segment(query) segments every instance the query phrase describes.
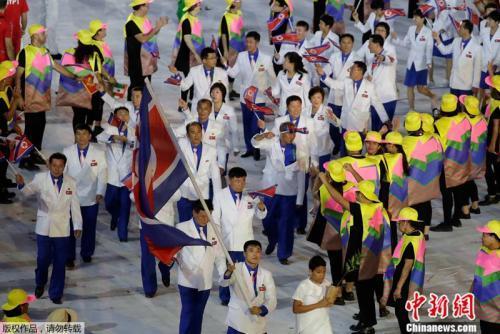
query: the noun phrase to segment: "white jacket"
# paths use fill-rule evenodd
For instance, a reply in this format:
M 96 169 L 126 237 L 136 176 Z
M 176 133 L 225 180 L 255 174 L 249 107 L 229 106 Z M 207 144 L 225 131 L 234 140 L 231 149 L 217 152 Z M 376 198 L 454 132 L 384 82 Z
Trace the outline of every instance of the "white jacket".
M 113 112 L 116 108 L 123 107 L 127 108 L 129 111 L 130 120 L 129 122 L 131 127 L 135 127 L 137 125 L 139 117 L 139 110 L 136 110 L 132 102 L 130 101 L 122 101 L 118 100 L 106 93 L 103 93 L 105 94 L 101 97 L 104 102 L 109 105 Z
M 290 96 L 295 95 L 299 96 L 302 100 L 302 104 L 303 108 L 308 106 L 310 103 L 308 96 L 309 91 L 311 87 L 310 83 L 310 78 L 308 74 L 295 73 L 290 82 L 288 82 L 287 73 L 283 70 L 279 72 L 279 73 L 276 81 L 272 87 L 272 96 L 280 98 L 279 116 L 282 116 L 286 114 L 287 107 L 286 106 L 286 99 Z
M 432 30 L 439 33 L 442 40 L 445 41 L 449 40 L 455 37 L 458 37 L 458 33 L 451 20 L 450 17 L 452 14 L 450 10 L 447 9 L 440 12 L 433 24 Z
M 423 26 L 417 36 L 415 36 L 416 28 L 418 28 L 414 25 L 409 27 L 408 31 L 403 40 L 399 39 L 393 39 L 392 42 L 396 45 L 409 48 L 407 63 L 407 69 L 411 69 L 413 63 L 415 66 L 415 70 L 418 71 L 426 70 L 428 65 L 432 64 L 433 41 L 432 32 L 427 26 Z
M 397 60 L 396 53 L 392 53 L 390 50 L 383 48 L 381 55 L 385 56 L 384 61 L 376 65 L 374 55 L 367 64 L 367 74 L 372 76 L 372 81 L 379 99 L 383 103 L 391 102 L 397 100 L 398 98 L 396 79 L 397 65 Z
M 482 49 L 476 37 L 472 36 L 464 50 L 462 50 L 462 38 L 459 37 L 454 39 L 452 43 L 446 46 L 442 42 L 437 45 L 442 54 L 453 54 L 453 65 L 450 80 L 450 88 L 461 90 L 470 90 L 474 87 L 479 88 L 482 64 Z
M 482 71 L 487 72 L 488 64 L 490 62 L 497 66 L 497 72 L 500 67 L 500 28 L 495 32 L 494 36 L 490 37 L 490 29 L 491 28 L 487 27 L 481 31 L 481 38 L 483 54 L 482 55 L 482 60 L 483 64 Z
M 211 112 L 217 122 L 220 124 L 223 129 L 224 136 L 223 139 L 223 143 L 227 154 L 231 149 L 234 153 L 239 151 L 238 147 L 239 143 L 238 129 L 239 129 L 237 120 L 236 115 L 232 106 L 227 103 L 223 103 L 216 117 L 214 111 Z
M 82 230 L 82 219 L 80 205 L 77 193 L 77 187 L 75 182 L 69 175 L 63 175 L 63 180 L 60 191 L 57 192 L 51 176 L 49 172 L 43 172 L 35 175 L 32 181 L 24 186 L 21 191 L 26 197 L 37 193 L 38 201 L 37 219 L 35 231 L 38 235 L 53 237 L 66 237 L 70 236 L 70 218 L 73 222 L 74 230 Z
M 375 25 L 376 15 L 373 11 L 368 17 L 365 22 L 364 24 L 360 21 L 354 24 L 355 27 L 360 30 L 363 34 L 369 31 L 373 34 L 375 33 Z M 386 20 L 384 16 L 383 16 L 377 21 L 380 22 L 385 22 L 390 26 L 390 30 L 393 31 L 393 29 L 392 20 Z
M 205 144 L 202 145 L 202 152 L 198 170 L 196 168 L 194 153 L 192 149 L 191 144 L 186 138 L 179 138 L 179 145 L 193 174 L 202 193 L 204 198 L 205 199 L 209 198 L 209 181 L 212 180 L 214 192 L 221 189 L 221 178 L 219 168 L 217 164 L 217 156 L 215 148 L 209 145 Z M 198 200 L 199 198 L 189 177 L 181 186 L 181 193 L 182 197 L 191 200 Z
M 73 178 L 76 182 L 78 196 L 81 207 L 94 205 L 96 202 L 96 196 L 105 194 L 107 179 L 107 165 L 105 153 L 97 144 L 90 143 L 88 149 L 83 165 L 80 162 L 79 151 L 76 143 L 64 149 L 63 153 L 67 158 L 64 174 Z
M 252 69 L 247 50 L 238 54 L 234 67 L 228 68 L 227 73 L 231 78 L 240 78 L 240 102 L 244 103 L 244 92 L 248 87 L 253 86 L 257 87 L 261 93 L 263 92 L 273 84 L 276 78 L 272 63 L 272 57 L 259 50 L 258 57 L 254 67 Z M 256 103 L 263 103 L 265 100 L 263 94 L 258 94 L 256 101 Z
M 302 205 L 305 189 L 305 173 L 300 169 L 297 161 L 285 167 L 285 159 L 278 136 L 271 139 L 264 139 L 257 141 L 254 136 L 251 141 L 253 147 L 258 148 L 266 152 L 266 164 L 263 171 L 263 176 L 261 186 L 263 188 L 267 188 L 277 184 L 276 194 L 288 196 L 297 196 L 296 203 L 298 205 Z
M 285 43 L 281 46 L 279 54 L 279 58 L 277 59 L 273 57 L 273 62 L 281 66 L 284 62 L 284 58 L 287 53 L 291 52 L 295 52 L 297 53 L 302 57 L 307 54 L 306 49 L 315 46 L 307 39 L 306 39 L 300 44 L 295 45 L 293 44 L 287 44 Z
M 227 187 L 214 194 L 213 206 L 214 208 L 212 215 L 215 223 L 221 228 L 224 244 L 229 251 L 243 251 L 243 246 L 246 241 L 254 239 L 252 224 L 254 216 L 260 219 L 264 219 L 267 214 L 267 208 L 262 211 L 258 208 L 259 198 L 253 199 L 248 194 L 242 194 L 238 207 L 232 196 L 230 188 Z
M 324 67 L 325 74 L 327 77 L 332 76 L 334 79 L 343 81 L 345 78 L 349 78 L 350 73 L 350 69 L 354 62 L 360 59 L 358 53 L 354 51 L 351 51 L 344 64 L 342 61 L 342 52 L 337 52 L 333 53 L 329 59 L 329 63 Z M 334 89 L 330 89 L 328 98 L 328 102 L 337 106 L 342 106 L 343 100 L 343 90 Z
M 342 128 L 355 131 L 362 132 L 370 129 L 370 107 L 373 106 L 382 122 L 385 122 L 389 119 L 384 107 L 379 98 L 375 90 L 374 84 L 366 79 L 363 79 L 356 94 L 354 91 L 354 81 L 348 77 L 342 81 L 327 77 L 323 82 L 332 89 L 338 89 L 343 90 L 344 93 L 342 107 L 341 120 Z
M 314 115 L 312 118 L 312 106 L 310 106 L 305 110 L 304 115 L 312 119 L 314 129 L 313 134 L 315 138 L 314 142 L 315 144 L 311 149 L 311 160 L 314 165 L 319 162 L 319 157 L 326 155 L 331 153 L 334 147 L 334 144 L 329 134 L 330 124 L 332 124 L 337 127 L 341 127 L 340 119 L 337 119 L 337 122 L 331 122 L 327 116 L 327 110 L 333 112 L 329 106 L 322 105 L 318 111 Z
M 114 186 L 119 187 L 123 186 L 122 180 L 131 172 L 133 148 L 135 144 L 136 137 L 135 136 L 135 130 L 130 124 L 127 128 L 127 143 L 114 142 L 110 139 L 114 135 L 119 135 L 120 133 L 119 129 L 115 126 L 106 125 L 104 131 L 97 136 L 97 140 L 106 144 L 106 158 L 108 170 L 107 173 L 107 183 Z
M 175 255 L 179 266 L 178 277 L 178 285 L 199 290 L 199 291 L 210 290 L 213 284 L 213 270 L 215 264 L 221 282 L 226 268 L 226 260 L 219 241 L 211 225 L 208 223 L 206 239 L 213 246 L 185 246 Z M 193 219 L 177 224 L 176 228 L 182 231 L 192 238 L 202 239 L 200 233 L 197 229 Z
M 329 44 L 330 48 L 325 51 L 321 54 L 322 57 L 329 58 L 333 53 L 338 52 L 339 52 L 338 45 L 339 47 L 339 36 L 335 33 L 331 31 L 330 31 L 326 37 L 322 40 L 322 31 L 318 31 L 314 34 L 313 38 L 309 40 L 309 44 L 313 47 L 317 47 L 325 44 Z
M 272 312 L 276 309 L 277 302 L 276 289 L 274 281 L 271 272 L 259 266 L 257 270 L 256 285 L 257 295 L 255 295 L 252 278 L 244 262 L 235 263 L 235 270 L 230 279 L 223 281 L 222 285 L 230 285 L 231 299 L 228 306 L 228 312 L 226 320 L 226 324 L 240 332 L 251 334 L 259 334 L 266 333 L 267 320 Z M 265 317 L 251 315 L 246 301 L 247 297 L 251 301 L 251 305 L 260 307 L 265 306 L 268 311 Z M 236 282 L 236 274 L 243 282 L 243 289 Z
M 217 67 L 213 68 L 213 78 L 211 82 L 210 81 L 205 74 L 204 65 L 198 65 L 191 68 L 188 76 L 182 79 L 180 87 L 183 92 L 189 89 L 194 85 L 194 90 L 192 103 L 193 109 L 197 110 L 196 109 L 197 103 L 199 99 L 205 98 L 210 99 L 210 88 L 214 83 L 219 82 L 223 83 L 228 90 L 229 90 L 228 78 L 227 73 L 224 69 Z

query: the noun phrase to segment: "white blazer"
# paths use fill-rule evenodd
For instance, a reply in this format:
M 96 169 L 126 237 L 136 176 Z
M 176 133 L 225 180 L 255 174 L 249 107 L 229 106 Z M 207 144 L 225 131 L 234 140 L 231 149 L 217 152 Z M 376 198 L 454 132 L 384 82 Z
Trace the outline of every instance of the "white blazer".
M 122 180 L 131 172 L 132 162 L 133 148 L 135 144 L 136 137 L 135 136 L 135 128 L 129 125 L 127 128 L 127 142 L 124 147 L 122 142 L 113 142 L 111 136 L 120 134 L 119 130 L 116 126 L 106 125 L 104 131 L 97 136 L 97 140 L 106 144 L 106 158 L 108 170 L 107 173 L 107 183 L 114 186 L 119 187 L 123 186 Z
M 347 130 L 362 132 L 370 129 L 370 107 L 373 106 L 382 122 L 385 122 L 389 119 L 384 107 L 379 98 L 375 90 L 374 84 L 366 79 L 363 79 L 356 94 L 354 92 L 354 81 L 348 77 L 342 81 L 327 77 L 323 82 L 332 89 L 340 89 L 344 91 L 341 118 L 342 127 Z
M 382 103 L 392 102 L 398 99 L 397 86 L 396 82 L 397 62 L 396 53 L 392 53 L 391 51 L 384 48 L 381 55 L 385 56 L 384 62 L 374 65 L 375 57 L 373 56 L 367 66 L 367 74 L 372 76 L 372 80 L 377 94 Z
M 101 97 L 104 102 L 109 105 L 112 111 L 113 112 L 116 108 L 120 107 L 124 107 L 128 109 L 129 111 L 130 120 L 129 122 L 131 127 L 135 127 L 138 123 L 139 115 L 139 110 L 136 110 L 132 102 L 130 101 L 122 101 L 118 100 L 111 96 L 107 93 L 103 93 L 105 94 Z
M 446 46 L 442 42 L 437 45 L 442 54 L 453 54 L 453 65 L 450 80 L 450 88 L 461 90 L 470 90 L 474 87 L 479 88 L 482 64 L 482 49 L 476 37 L 472 36 L 466 47 L 462 51 L 462 38 L 459 37 L 454 39 L 452 43 Z
M 322 33 L 321 31 L 317 31 L 314 35 L 312 39 L 310 39 L 309 44 L 313 47 L 317 47 L 325 44 L 329 44 L 330 48 L 322 53 L 321 56 L 328 58 L 334 53 L 339 51 L 338 47 L 339 45 L 339 36 L 335 33 L 331 31 L 327 34 L 326 39 L 325 37 L 322 41 Z M 333 41 L 334 43 L 331 42 Z
M 343 81 L 345 78 L 349 78 L 350 73 L 350 69 L 354 62 L 360 59 L 358 53 L 354 51 L 351 51 L 344 64 L 342 61 L 342 52 L 337 52 L 333 53 L 329 59 L 329 63 L 324 67 L 325 74 L 327 77 L 332 76 L 334 79 Z M 343 90 L 331 89 L 329 92 L 328 103 L 338 106 L 342 106 L 343 100 Z
M 312 118 L 312 106 L 310 106 L 305 110 L 304 114 L 313 121 L 313 127 L 314 129 L 313 134 L 315 138 L 314 143 L 316 144 L 311 147 L 311 161 L 313 165 L 318 166 L 316 163 L 320 164 L 319 163 L 319 157 L 326 155 L 331 153 L 334 147 L 334 144 L 329 134 L 330 124 L 339 127 L 341 126 L 340 119 L 337 119 L 337 122 L 331 122 L 327 115 L 327 111 L 331 111 L 333 113 L 332 109 L 328 106 L 322 105 Z
M 224 134 L 223 141 L 224 147 L 227 154 L 230 151 L 237 152 L 239 151 L 238 147 L 239 143 L 238 128 L 238 124 L 235 112 L 233 107 L 227 103 L 223 103 L 216 117 L 214 111 L 211 112 L 217 122 L 221 125 Z
M 307 107 L 310 103 L 308 96 L 309 91 L 311 87 L 310 82 L 310 78 L 308 74 L 303 74 L 295 73 L 290 82 L 288 80 L 286 72 L 283 70 L 279 72 L 277 79 L 275 83 L 272 87 L 272 96 L 280 98 L 279 116 L 282 116 L 286 114 L 287 107 L 286 106 L 286 99 L 290 96 L 295 95 L 299 96 L 302 100 L 302 106 Z
M 368 40 L 356 51 L 358 59 L 356 60 L 362 60 L 365 64 L 369 64 L 373 62 L 374 54 L 370 52 L 369 47 L 369 40 Z M 383 46 L 384 50 L 390 54 L 395 55 L 397 54 L 396 49 L 393 43 L 392 44 L 392 39 L 390 36 L 384 40 L 384 44 Z
M 499 68 L 500 66 L 500 30 L 499 28 L 491 38 L 490 33 L 490 29 L 491 28 L 487 27 L 483 30 L 481 30 L 481 38 L 483 54 L 482 57 L 483 63 L 482 71 L 487 73 L 488 63 L 491 62 Z
M 231 78 L 240 78 L 240 102 L 244 104 L 244 92 L 248 87 L 253 86 L 258 88 L 259 92 L 263 92 L 273 84 L 276 78 L 272 63 L 272 57 L 264 53 L 259 49 L 258 57 L 254 67 L 251 66 L 248 54 L 248 51 L 240 52 L 233 67 L 228 68 L 227 73 Z M 259 93 L 256 99 L 256 103 L 261 103 L 265 102 L 264 95 Z
M 194 90 L 192 103 L 193 109 L 196 109 L 197 103 L 199 99 L 205 98 L 210 99 L 210 88 L 214 83 L 219 82 L 223 83 L 229 92 L 229 88 L 227 72 L 223 68 L 215 67 L 212 81 L 205 75 L 204 66 L 202 65 L 198 65 L 191 68 L 188 76 L 182 79 L 180 87 L 183 92 L 189 89 L 194 85 Z
M 105 194 L 107 179 L 107 165 L 105 153 L 97 144 L 90 143 L 88 149 L 84 162 L 81 165 L 77 144 L 64 148 L 63 153 L 67 158 L 64 174 L 73 178 L 76 182 L 78 196 L 80 204 L 82 207 L 94 205 L 96 202 L 96 196 Z
M 209 145 L 203 144 L 202 147 L 202 152 L 198 170 L 196 168 L 194 153 L 192 149 L 191 144 L 187 138 L 179 138 L 179 145 L 193 174 L 202 193 L 205 199 L 209 198 L 209 181 L 212 180 L 214 192 L 221 189 L 221 178 L 219 168 L 217 164 L 217 154 L 215 148 Z M 181 186 L 181 193 L 182 197 L 191 200 L 198 200 L 199 198 L 189 177 Z
M 277 302 L 276 289 L 271 272 L 259 266 L 257 270 L 256 286 L 257 290 L 257 295 L 255 295 L 252 278 L 244 262 L 235 264 L 235 270 L 230 279 L 223 281 L 222 285 L 230 285 L 231 299 L 228 306 L 228 312 L 226 320 L 226 324 L 240 332 L 251 334 L 261 334 L 266 332 L 267 320 L 269 316 L 276 308 Z M 269 312 L 264 317 L 251 315 L 245 298 L 251 299 L 251 305 L 260 307 L 265 306 Z M 236 282 L 236 275 L 243 280 L 244 284 L 242 288 Z
M 43 172 L 35 175 L 32 181 L 24 186 L 21 191 L 24 195 L 29 196 L 34 194 L 38 194 L 38 202 L 37 219 L 35 231 L 38 235 L 53 237 L 66 237 L 70 236 L 70 219 L 72 219 L 74 230 L 82 230 L 82 219 L 80 205 L 77 194 L 77 187 L 75 182 L 69 175 L 63 175 L 63 180 L 60 191 L 58 193 L 51 177 L 50 172 Z
M 453 24 L 449 16 L 452 15 L 451 10 L 446 9 L 441 11 L 437 17 L 433 24 L 432 30 L 439 33 L 442 40 L 445 41 L 449 40 L 455 37 L 458 37 L 458 33 Z
M 410 48 L 407 61 L 407 69 L 411 69 L 412 65 L 414 65 L 416 71 L 421 71 L 427 69 L 427 65 L 431 65 L 432 63 L 433 42 L 432 31 L 424 25 L 416 37 L 415 35 L 417 27 L 414 25 L 409 27 L 408 31 L 403 40 L 399 39 L 392 39 L 392 42 L 397 45 Z
M 185 287 L 196 289 L 199 291 L 211 290 L 213 283 L 213 270 L 215 264 L 221 282 L 226 268 L 226 260 L 219 241 L 211 225 L 208 223 L 206 239 L 213 246 L 185 246 L 175 255 L 179 266 L 178 277 L 178 285 Z M 192 238 L 202 239 L 200 233 L 197 229 L 193 219 L 177 224 L 176 228 L 182 231 Z
M 266 188 L 277 184 L 276 194 L 288 196 L 297 196 L 296 203 L 298 205 L 302 205 L 305 189 L 305 175 L 304 171 L 300 169 L 297 161 L 287 166 L 285 164 L 284 154 L 281 147 L 278 136 L 271 139 L 265 138 L 259 141 L 255 140 L 255 135 L 251 141 L 253 147 L 258 148 L 266 152 L 266 163 L 263 172 L 261 187 Z
M 242 194 L 238 206 L 233 199 L 229 186 L 214 194 L 213 206 L 214 208 L 212 215 L 216 224 L 221 228 L 224 244 L 229 251 L 243 251 L 243 246 L 246 241 L 254 239 L 252 224 L 254 215 L 259 219 L 264 219 L 267 214 L 267 209 L 262 211 L 258 208 L 259 198 L 253 199 L 246 194 Z
M 307 38 L 300 44 L 295 45 L 293 44 L 282 44 L 279 54 L 279 58 L 277 59 L 273 57 L 273 60 L 275 64 L 281 65 L 284 63 L 284 59 L 285 55 L 289 52 L 295 52 L 299 54 L 302 58 L 306 53 L 307 55 L 306 49 L 314 46 Z
M 356 22 L 354 26 L 362 32 L 363 34 L 369 31 L 373 34 L 375 33 L 375 25 L 376 15 L 373 11 L 368 17 L 364 24 L 360 21 Z M 393 31 L 393 29 L 392 20 L 386 20 L 384 16 L 383 16 L 377 21 L 380 22 L 385 22 L 390 26 L 390 30 Z

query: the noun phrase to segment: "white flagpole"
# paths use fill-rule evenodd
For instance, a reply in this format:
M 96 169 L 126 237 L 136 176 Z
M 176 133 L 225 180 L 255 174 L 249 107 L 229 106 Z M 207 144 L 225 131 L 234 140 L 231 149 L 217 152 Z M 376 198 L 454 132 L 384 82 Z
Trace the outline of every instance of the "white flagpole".
M 186 170 L 196 192 L 201 202 L 203 207 L 209 218 L 209 223 L 213 229 L 218 239 L 224 253 L 227 261 L 231 265 L 235 265 L 228 251 L 223 242 L 222 236 L 218 227 L 215 223 L 201 191 L 181 149 L 180 148 L 175 135 L 166 117 L 162 106 L 156 98 L 149 79 L 145 79 L 145 84 L 151 95 L 153 103 L 156 105 L 159 110 L 162 117 L 166 122 L 166 128 L 181 158 L 181 160 Z M 244 293 L 246 291 L 244 283 L 238 275 L 236 271 L 231 274 L 235 275 L 236 281 L 245 298 L 248 307 L 252 306 L 250 297 Z
M 19 172 L 14 166 L 7 158 L 6 156 L 5 160 L 6 159 L 8 165 L 12 170 L 14 174 L 15 175 L 20 174 Z

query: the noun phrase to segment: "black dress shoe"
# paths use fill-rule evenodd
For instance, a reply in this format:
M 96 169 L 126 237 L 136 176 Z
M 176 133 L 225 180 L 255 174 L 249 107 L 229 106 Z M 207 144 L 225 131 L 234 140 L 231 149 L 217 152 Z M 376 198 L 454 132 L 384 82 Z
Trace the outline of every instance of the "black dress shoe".
M 355 332 L 360 331 L 364 328 L 366 327 L 362 322 L 358 321 L 358 323 L 354 325 L 352 325 L 350 326 L 350 330 L 355 331 Z M 358 314 L 357 314 L 358 316 L 360 315 Z
M 75 264 L 73 260 L 68 260 L 70 261 L 66 261 L 66 268 L 70 269 L 74 269 L 75 268 Z
M 283 265 L 289 265 L 289 263 L 288 259 L 283 259 L 278 261 Z
M 353 314 L 352 318 L 355 320 L 359 321 L 360 318 L 359 313 L 354 313 L 356 314 Z
M 375 332 L 374 328 L 372 327 L 366 327 L 362 328 L 360 331 L 356 331 L 352 333 L 359 334 L 374 334 Z
M 231 101 L 235 99 L 236 99 L 240 98 L 240 94 L 236 92 L 233 90 L 229 93 L 229 97 Z
M 45 160 L 38 154 L 32 154 L 31 157 L 31 159 L 34 164 L 41 165 L 45 165 L 47 164 L 46 160 Z
M 334 303 L 336 305 L 342 306 L 345 305 L 345 301 L 344 301 L 343 297 L 339 296 L 340 297 L 337 297 Z
M 164 286 L 168 288 L 170 285 L 170 276 L 162 278 L 162 282 Z
M 229 302 L 230 301 L 221 301 L 221 305 L 224 306 L 228 306 Z
M 20 162 L 19 167 L 19 168 L 28 170 L 29 171 L 36 171 L 40 170 L 40 168 L 34 164 L 34 163 L 27 159 L 24 159 Z
M 479 207 L 477 208 L 470 208 L 470 213 L 475 214 L 480 214 L 481 212 L 480 208 Z
M 144 297 L 149 298 L 153 298 L 155 295 L 155 293 L 148 293 L 144 295 L 146 296 Z
M 5 194 L 7 198 L 13 198 L 17 195 L 15 193 L 6 191 Z
M 498 200 L 496 196 L 493 196 L 487 195 L 484 200 L 479 202 L 479 205 L 482 206 L 487 206 L 493 204 L 497 204 L 498 202 Z
M 383 307 L 385 308 L 380 308 L 379 311 L 379 316 L 380 318 L 387 317 L 390 313 L 390 312 L 387 308 Z
M 4 182 L 4 187 L 9 188 L 16 188 L 17 186 L 17 184 L 11 180 L 10 179 L 6 179 Z
M 306 230 L 304 228 L 301 228 L 297 229 L 297 234 L 301 235 L 305 235 L 306 234 Z
M 244 153 L 240 156 L 243 158 L 251 157 L 255 154 L 254 153 L 253 151 L 248 151 Z
M 455 218 L 453 219 L 452 220 L 452 225 L 455 227 L 462 227 L 462 224 L 460 220 L 461 219 Z M 470 214 L 469 217 L 470 219 Z
M 35 289 L 35 297 L 38 299 L 42 297 L 44 292 L 44 287 L 42 286 L 37 286 Z
M 255 161 L 259 161 L 260 159 L 260 149 L 255 149 L 253 155 L 253 157 Z
M 110 224 L 110 230 L 112 231 L 116 230 L 117 224 L 117 223 L 112 221 Z
M 268 255 L 272 254 L 275 248 L 275 245 L 270 244 L 266 247 L 265 254 Z
M 94 128 L 92 132 L 92 137 L 95 138 L 105 130 L 100 126 L 96 126 L 98 125 L 94 126 Z
M 128 242 L 128 239 L 126 238 L 122 238 L 118 240 L 123 243 Z
M 460 219 L 471 219 L 471 217 L 470 213 L 468 214 L 466 214 L 462 213 L 460 217 Z
M 352 291 L 350 292 L 346 291 L 343 287 L 342 294 L 342 298 L 343 296 L 344 300 L 349 301 L 354 301 L 355 299 L 354 293 Z
M 55 298 L 50 300 L 55 304 L 59 304 L 58 305 L 62 304 L 62 299 L 60 298 Z
M 5 196 L 0 196 L 0 204 L 12 204 L 13 202 L 12 200 Z
M 443 223 L 441 223 L 435 226 L 431 226 L 430 229 L 431 231 L 436 232 L 451 232 L 453 231 L 453 227 L 450 225 Z
M 82 255 L 82 259 L 84 263 L 90 263 L 92 262 L 92 258 L 91 256 L 87 256 L 83 257 Z

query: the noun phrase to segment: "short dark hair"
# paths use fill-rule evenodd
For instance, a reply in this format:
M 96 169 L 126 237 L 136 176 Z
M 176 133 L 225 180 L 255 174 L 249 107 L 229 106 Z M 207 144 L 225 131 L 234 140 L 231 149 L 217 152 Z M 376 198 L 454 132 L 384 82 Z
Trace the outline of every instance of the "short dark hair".
M 354 61 L 353 64 L 354 65 L 361 69 L 363 74 L 365 74 L 367 70 L 367 67 L 365 63 L 361 61 Z
M 496 22 L 500 22 L 500 12 L 497 10 L 496 10 L 492 12 L 488 15 L 489 20 L 490 19 L 491 19 Z
M 472 33 L 473 29 L 473 25 L 471 21 L 467 20 L 463 20 L 461 23 L 461 27 L 462 26 L 470 32 L 468 33 Z
M 323 14 L 320 18 L 320 21 L 323 21 L 326 26 L 332 27 L 335 22 L 334 18 L 331 16 L 327 14 Z
M 49 164 L 51 164 L 53 160 L 62 160 L 64 161 L 64 165 L 66 165 L 67 159 L 67 158 L 63 153 L 57 152 L 50 155 L 49 160 Z
M 308 266 L 311 271 L 315 270 L 316 268 L 321 266 L 326 267 L 326 262 L 321 256 L 317 255 L 315 256 L 313 256 L 309 261 L 309 262 Z
M 229 170 L 228 175 L 229 179 L 236 178 L 240 178 L 248 176 L 246 170 L 240 167 L 234 167 Z
M 316 87 L 313 87 L 309 90 L 308 95 L 309 100 L 316 94 L 321 94 L 324 101 L 325 95 L 325 93 L 323 89 L 319 86 L 314 86 Z
M 309 30 L 309 25 L 306 21 L 300 20 L 296 23 L 296 27 L 303 27 L 307 30 Z
M 414 10 L 413 13 L 414 16 L 417 16 L 421 18 L 425 18 L 425 16 L 421 10 L 417 8 L 417 9 Z
M 390 30 L 390 25 L 388 23 L 384 22 L 378 22 L 375 26 L 375 30 L 378 27 L 383 27 L 385 30 L 387 34 L 387 38 L 388 37 L 390 36 L 391 28 Z
M 371 42 L 377 44 L 381 47 L 385 46 L 384 45 L 384 40 L 382 36 L 377 34 L 373 34 L 370 38 Z
M 384 7 L 384 1 L 382 0 L 373 0 L 370 6 L 370 7 L 372 10 L 383 9 Z
M 204 98 L 203 98 L 199 100 L 198 99 L 197 105 L 197 109 L 201 107 L 202 104 L 208 104 L 210 107 L 211 109 L 212 105 L 212 101 L 208 99 Z
M 145 4 L 140 4 L 132 7 L 133 10 L 135 11 L 139 9 L 146 4 L 144 3 Z
M 210 89 L 210 92 L 211 94 L 214 89 L 218 89 L 221 91 L 222 95 L 222 101 L 225 102 L 225 97 L 227 93 L 227 89 L 223 83 L 221 82 L 217 82 L 213 84 Z
M 134 86 L 131 90 L 132 92 L 136 92 L 138 91 L 142 93 L 143 91 L 143 87 L 139 86 Z
M 492 2 L 487 3 L 484 7 L 484 10 L 487 11 L 489 9 L 498 9 L 498 5 Z
M 355 40 L 353 35 L 349 33 L 345 33 L 341 35 L 339 39 L 339 41 L 342 41 L 342 39 L 347 38 L 351 39 L 352 42 L 356 41 Z
M 295 101 L 300 101 L 302 104 L 302 100 L 299 96 L 295 95 L 293 95 L 289 96 L 286 100 L 286 106 L 288 107 L 290 104 L 291 103 Z
M 215 50 L 209 47 L 204 47 L 206 48 L 202 49 L 200 56 L 202 60 L 208 58 L 209 54 L 215 54 L 216 52 Z
M 113 114 L 116 115 L 119 110 L 125 110 L 130 113 L 129 109 L 127 107 L 123 106 L 120 106 L 118 107 L 113 110 Z
M 189 123 L 186 125 L 186 134 L 190 133 L 189 132 L 189 129 L 193 126 L 198 126 L 202 131 L 202 125 L 198 121 L 194 121 Z
M 89 125 L 82 123 L 78 123 L 80 124 L 76 124 L 74 128 L 74 132 L 76 135 L 76 132 L 80 130 L 81 131 L 85 130 L 91 134 L 92 134 L 92 130 Z M 1 1 L 3 0 L 0 0 Z
M 196 213 L 198 213 L 204 210 L 204 208 L 201 200 L 197 200 L 192 203 L 192 210 Z M 205 202 L 209 211 L 213 211 L 213 207 L 212 202 L 210 199 L 204 199 Z
M 259 247 L 262 251 L 262 246 L 260 242 L 256 240 L 249 240 L 244 243 L 244 252 L 246 252 L 248 247 L 253 246 Z
M 4 9 L 7 5 L 7 0 L 0 0 L 0 9 Z
M 246 34 L 245 38 L 253 38 L 255 41 L 260 42 L 261 38 L 260 34 L 258 32 L 254 31 L 251 31 Z

